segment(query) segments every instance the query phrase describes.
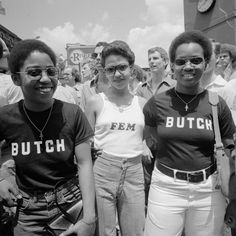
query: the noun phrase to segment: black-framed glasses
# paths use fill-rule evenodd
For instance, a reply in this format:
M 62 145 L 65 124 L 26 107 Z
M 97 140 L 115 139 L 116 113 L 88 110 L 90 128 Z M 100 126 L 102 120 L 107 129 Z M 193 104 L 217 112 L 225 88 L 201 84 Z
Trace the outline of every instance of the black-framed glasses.
M 25 68 L 27 69 L 23 72 L 16 72 L 19 73 L 23 73 L 30 77 L 30 78 L 34 79 L 38 79 L 42 77 L 42 72 L 45 71 L 48 77 L 53 78 L 55 78 L 58 74 L 58 69 L 56 67 L 52 66 L 49 66 L 44 68 L 42 67 L 33 67 Z
M 121 64 L 119 65 L 107 67 L 105 69 L 105 73 L 108 75 L 114 75 L 117 70 L 122 74 L 128 69 L 129 65 L 125 64 Z
M 204 62 L 204 59 L 201 57 L 192 57 L 190 58 L 177 58 L 174 63 L 176 64 L 174 65 L 180 66 L 184 66 L 188 61 L 193 65 L 199 65 Z

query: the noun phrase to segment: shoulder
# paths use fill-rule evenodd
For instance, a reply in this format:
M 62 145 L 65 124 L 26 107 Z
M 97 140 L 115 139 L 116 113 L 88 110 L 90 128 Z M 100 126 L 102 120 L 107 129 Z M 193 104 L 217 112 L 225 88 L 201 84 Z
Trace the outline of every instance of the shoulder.
M 53 109 L 57 112 L 61 112 L 60 111 L 64 113 L 66 115 L 64 116 L 69 116 L 78 112 L 82 112 L 82 111 L 78 105 L 64 101 L 54 98 L 55 101 L 54 104 L 55 109 Z
M 174 87 L 176 84 L 176 80 L 173 79 L 169 76 L 171 75 L 167 75 L 164 79 L 163 81 L 167 83 L 167 85 L 168 83 L 170 87 Z
M 141 108 L 142 110 L 147 101 L 145 98 L 138 96 L 137 97 L 138 101 Z
M 102 106 L 103 106 L 103 102 L 102 95 L 100 94 L 96 94 L 92 96 L 91 96 L 88 100 L 86 105 L 87 109 L 95 111 L 99 111 Z

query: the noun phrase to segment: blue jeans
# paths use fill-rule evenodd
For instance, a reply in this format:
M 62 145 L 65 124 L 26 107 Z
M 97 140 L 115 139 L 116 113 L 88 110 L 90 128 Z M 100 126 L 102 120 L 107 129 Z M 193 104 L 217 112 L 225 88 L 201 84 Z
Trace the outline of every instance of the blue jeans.
M 222 236 L 222 230 L 223 226 L 226 202 L 221 192 L 221 190 L 216 188 L 217 182 L 217 174 L 216 172 L 209 176 L 208 180 L 197 183 L 191 183 L 187 181 L 175 179 L 164 174 L 155 167 L 152 176 L 152 180 L 149 195 L 147 216 L 144 236 L 152 236 L 156 235 L 165 236 L 181 236 L 183 228 L 185 228 L 185 236 Z
M 23 203 L 19 209 L 19 213 L 16 227 L 14 229 L 14 235 L 19 236 L 28 236 L 41 235 L 39 236 L 47 235 L 45 228 L 46 224 L 57 215 L 61 211 L 57 207 L 55 203 L 55 196 L 53 191 L 48 192 L 44 193 L 36 192 L 30 194 L 20 190 L 23 197 Z M 64 206 L 69 205 L 77 199 L 78 199 L 80 195 L 80 190 L 71 180 L 58 189 L 57 194 L 57 200 L 60 205 Z
M 133 158 L 121 158 L 108 155 L 104 153 L 95 161 L 94 168 L 96 194 L 98 217 L 99 236 L 116 236 L 116 214 L 117 212 L 121 235 L 126 236 L 141 236 L 143 235 L 145 220 L 144 181 L 143 170 L 140 156 Z

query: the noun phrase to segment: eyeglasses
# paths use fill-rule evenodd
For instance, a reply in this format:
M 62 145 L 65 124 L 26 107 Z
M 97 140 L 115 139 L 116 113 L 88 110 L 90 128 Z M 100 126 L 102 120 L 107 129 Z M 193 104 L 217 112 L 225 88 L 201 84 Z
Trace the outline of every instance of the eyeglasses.
M 128 69 L 129 65 L 125 64 L 119 64 L 121 65 L 113 66 L 105 68 L 105 73 L 108 75 L 114 75 L 117 70 L 122 74 Z
M 96 59 L 98 56 L 99 55 L 101 54 L 99 53 L 100 54 L 96 53 L 92 53 L 91 56 L 92 59 Z
M 199 64 L 203 63 L 204 59 L 200 57 L 194 57 L 190 58 L 178 58 L 175 60 L 175 64 L 178 66 L 182 66 L 186 64 L 188 61 L 193 65 L 201 65 Z
M 16 72 L 18 73 L 22 73 L 27 74 L 27 76 L 31 77 L 33 79 L 40 79 L 42 76 L 42 72 L 45 71 L 48 77 L 53 78 L 57 76 L 58 74 L 58 69 L 55 67 L 51 66 L 49 67 L 44 68 L 40 67 L 32 67 L 28 68 L 23 72 Z

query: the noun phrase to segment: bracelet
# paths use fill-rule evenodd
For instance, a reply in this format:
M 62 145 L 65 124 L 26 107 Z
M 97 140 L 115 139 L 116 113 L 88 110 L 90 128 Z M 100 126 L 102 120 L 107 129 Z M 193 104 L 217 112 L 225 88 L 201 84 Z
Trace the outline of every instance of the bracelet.
M 92 225 L 92 224 L 96 223 L 97 219 L 97 217 L 94 218 L 96 219 L 90 222 L 87 222 L 83 219 L 80 221 L 88 225 Z
M 6 179 L 4 178 L 0 178 L 0 182 L 1 182 Z

